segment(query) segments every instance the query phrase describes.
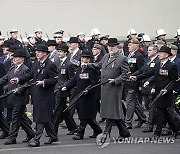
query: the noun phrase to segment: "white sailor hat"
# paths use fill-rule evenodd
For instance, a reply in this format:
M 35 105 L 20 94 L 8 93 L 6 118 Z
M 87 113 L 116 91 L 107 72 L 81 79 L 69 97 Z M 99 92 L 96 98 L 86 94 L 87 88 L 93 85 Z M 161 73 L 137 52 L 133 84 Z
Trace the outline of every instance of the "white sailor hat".
M 77 37 L 81 35 L 85 35 L 86 34 L 82 31 L 81 31 L 79 32 L 78 32 L 76 36 L 77 36 Z
M 12 33 L 17 33 L 19 31 L 16 29 L 10 29 L 9 32 Z
M 31 38 L 35 38 L 36 36 L 33 34 L 29 34 L 27 37 L 27 39 Z
M 39 29 L 34 30 L 34 33 L 41 32 L 42 32 L 42 29 L 39 28 Z
M 4 40 L 5 38 L 5 36 L 4 35 L 0 35 L 0 40 Z

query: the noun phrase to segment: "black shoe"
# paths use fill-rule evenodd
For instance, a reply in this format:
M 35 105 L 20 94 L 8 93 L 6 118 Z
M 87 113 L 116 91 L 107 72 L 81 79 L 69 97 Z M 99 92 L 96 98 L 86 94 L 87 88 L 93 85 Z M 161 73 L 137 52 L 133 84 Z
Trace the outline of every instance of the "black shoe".
M 172 135 L 172 137 L 176 139 L 180 134 L 180 132 L 174 132 Z
M 48 141 L 43 144 L 52 144 L 53 142 L 57 142 L 58 140 L 58 138 L 52 138 L 50 137 Z
M 100 134 L 102 133 L 102 131 L 98 133 L 92 133 L 94 134 L 88 137 L 90 138 L 95 138 Z
M 4 139 L 8 137 L 8 134 L 3 132 L 1 136 L 0 135 L 0 139 Z
M 157 141 L 160 137 L 160 135 L 158 135 L 154 134 L 151 138 L 150 136 L 150 140 L 153 141 Z
M 34 136 L 27 136 L 26 139 L 22 140 L 23 143 L 29 142 L 33 137 L 34 139 Z
M 62 124 L 59 126 L 63 129 L 67 129 L 67 125 L 66 124 Z
M 40 145 L 40 144 L 39 140 L 33 140 L 29 142 L 28 146 L 33 147 L 39 147 Z
M 137 128 L 140 128 L 146 121 L 140 121 L 133 127 Z
M 163 131 L 161 133 L 162 137 L 163 136 L 173 135 L 172 131 L 168 129 L 163 129 Z
M 7 145 L 16 144 L 16 139 L 13 140 L 9 139 L 5 141 L 4 144 L 5 145 Z
M 105 122 L 106 119 L 103 118 L 99 120 L 99 123 L 101 123 Z
M 75 135 L 73 134 L 77 133 L 77 129 L 76 129 L 72 131 L 70 131 L 65 135 Z
M 124 136 L 120 136 L 118 137 L 119 139 L 122 138 L 127 138 L 131 137 L 131 134 L 130 133 Z
M 127 129 L 132 129 L 132 125 L 128 124 L 125 124 Z
M 75 140 L 82 140 L 83 138 L 84 137 L 80 136 L 77 135 L 72 138 Z
M 142 133 L 153 132 L 153 128 L 151 127 L 146 127 L 141 131 L 144 132 Z
M 133 121 L 140 121 L 140 119 L 138 118 Z

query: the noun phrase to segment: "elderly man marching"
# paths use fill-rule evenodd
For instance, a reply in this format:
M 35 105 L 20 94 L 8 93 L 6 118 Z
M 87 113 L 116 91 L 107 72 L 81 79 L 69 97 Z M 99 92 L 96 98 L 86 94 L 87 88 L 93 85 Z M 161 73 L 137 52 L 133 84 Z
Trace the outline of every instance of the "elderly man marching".
M 115 38 L 109 38 L 108 41 L 107 45 L 108 47 L 109 53 L 105 55 L 99 63 L 94 63 L 88 64 L 85 66 L 90 67 L 96 69 L 98 68 L 101 69 L 101 82 L 109 81 L 108 83 L 101 86 L 101 110 L 100 112 L 101 118 L 106 118 L 106 126 L 104 132 L 110 134 L 113 123 L 114 122 L 118 128 L 119 130 L 119 135 L 124 138 L 126 137 L 130 137 L 130 134 L 128 130 L 125 125 L 124 119 L 124 115 L 122 105 L 122 101 L 121 103 L 122 97 L 123 83 L 128 77 L 129 68 L 128 64 L 127 59 L 126 57 L 121 55 L 118 51 L 117 46 L 119 44 L 117 39 Z
M 36 81 L 36 85 L 33 89 L 32 100 L 33 98 L 33 119 L 36 124 L 37 128 L 35 135 L 35 137 L 29 142 L 28 146 L 35 147 L 41 146 L 40 145 L 40 139 L 43 133 L 44 127 L 46 131 L 46 132 L 49 137 L 49 141 L 44 143 L 47 144 L 51 144 L 58 141 L 57 135 L 55 132 L 52 122 L 51 123 L 53 112 L 53 108 L 54 92 L 54 88 L 57 81 L 57 77 L 58 73 L 55 65 L 48 57 L 49 52 L 47 46 L 42 44 L 38 44 L 36 47 L 36 56 L 38 60 L 38 62 L 34 64 L 31 72 L 20 77 L 16 78 L 12 78 L 11 81 L 12 84 L 16 83 L 21 84 L 32 79 L 35 83 Z

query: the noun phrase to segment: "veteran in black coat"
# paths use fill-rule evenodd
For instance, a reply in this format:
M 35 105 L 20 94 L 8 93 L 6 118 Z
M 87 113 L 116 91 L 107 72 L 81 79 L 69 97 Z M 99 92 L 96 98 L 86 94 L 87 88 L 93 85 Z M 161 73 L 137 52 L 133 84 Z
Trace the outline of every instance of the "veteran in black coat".
M 52 121 L 53 110 L 54 94 L 54 88 L 57 81 L 57 69 L 54 63 L 49 60 L 48 55 L 48 47 L 44 45 L 40 44 L 36 46 L 36 56 L 39 61 L 33 65 L 32 70 L 31 72 L 19 78 L 15 78 L 11 81 L 16 83 L 19 79 L 19 84 L 23 84 L 23 83 L 32 79 L 33 79 L 34 82 L 37 82 L 36 86 L 33 87 L 33 92 L 32 96 L 33 104 L 33 118 L 36 123 L 37 127 L 37 130 L 34 138 L 29 144 L 29 146 L 34 147 L 40 146 L 40 142 L 39 141 L 45 127 L 47 133 L 50 138 L 47 144 L 52 144 L 52 142 L 54 142 L 58 140 L 51 121 Z
M 173 116 L 170 114 L 173 112 L 168 112 L 172 109 L 174 101 L 173 96 L 173 89 L 174 89 L 176 85 L 176 81 L 178 78 L 178 73 L 176 65 L 168 60 L 169 56 L 170 54 L 171 56 L 171 50 L 169 47 L 165 46 L 162 46 L 159 52 L 159 57 L 161 61 L 161 62 L 156 64 L 153 71 L 148 72 L 144 74 L 140 75 L 137 76 L 137 79 L 140 79 L 153 75 L 154 73 L 155 77 L 155 91 L 156 95 L 161 91 L 163 92 L 162 96 L 158 99 L 156 103 L 157 111 L 157 126 L 155 131 L 154 134 L 155 137 L 159 137 L 161 133 L 163 125 L 164 119 L 166 120 L 172 129 L 175 134 L 175 136 L 179 133 L 177 133 L 179 130 L 179 121 L 177 122 L 173 121 Z M 166 89 L 165 87 L 169 84 L 169 85 Z
M 102 132 L 102 131 L 95 119 L 96 118 L 97 108 L 96 97 L 95 95 L 96 89 L 91 89 L 84 95 L 79 98 L 76 103 L 76 107 L 79 119 L 80 119 L 80 126 L 79 126 L 77 135 L 74 137 L 72 138 L 76 140 L 83 139 L 84 134 L 85 130 L 87 124 L 89 124 L 94 131 L 94 134 L 91 136 L 89 137 L 95 137 Z M 98 76 L 96 70 L 86 68 L 86 69 L 79 68 L 76 73 L 65 85 L 65 87 L 69 90 L 73 88 L 73 87 L 77 85 L 76 95 L 77 93 L 77 95 L 83 91 L 87 87 L 90 85 L 94 85 L 97 84 L 98 80 Z M 92 57 L 91 53 L 90 52 L 85 50 L 82 54 L 82 60 L 83 62 L 84 58 L 89 62 Z
M 70 94 L 68 91 L 64 92 L 61 91 L 61 89 L 65 83 L 65 82 L 69 80 L 68 68 L 69 64 L 67 57 L 68 50 L 68 46 L 65 44 L 63 44 L 57 47 L 58 54 L 60 61 L 58 69 L 58 81 L 55 87 L 54 94 L 55 92 L 55 107 L 53 115 L 53 122 L 56 134 L 58 134 L 58 128 L 60 123 L 64 120 L 65 120 L 65 122 L 69 131 L 71 131 L 66 135 L 73 135 L 77 129 L 77 126 L 72 116 L 69 111 L 70 110 L 66 110 L 66 112 L 63 112 L 66 107 L 67 107 L 66 102 L 67 104 L 67 98 Z

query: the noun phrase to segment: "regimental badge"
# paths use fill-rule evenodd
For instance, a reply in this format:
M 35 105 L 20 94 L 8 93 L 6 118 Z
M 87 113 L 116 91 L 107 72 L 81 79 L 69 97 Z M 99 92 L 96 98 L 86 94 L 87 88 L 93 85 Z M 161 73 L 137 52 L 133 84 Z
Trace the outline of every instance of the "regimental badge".
M 79 78 L 82 79 L 89 79 L 89 73 L 81 73 L 80 75 L 79 73 Z
M 160 75 L 168 76 L 168 70 L 160 69 L 159 72 Z
M 66 74 L 66 69 L 61 69 L 61 75 L 62 75 Z
M 77 60 L 73 58 L 71 58 L 70 61 L 74 64 L 78 66 L 80 65 L 80 61 Z
M 128 63 L 134 63 L 132 64 L 136 63 L 137 59 L 135 58 L 129 58 L 128 61 Z
M 152 68 L 156 65 L 155 64 L 153 61 L 150 65 L 151 69 Z

